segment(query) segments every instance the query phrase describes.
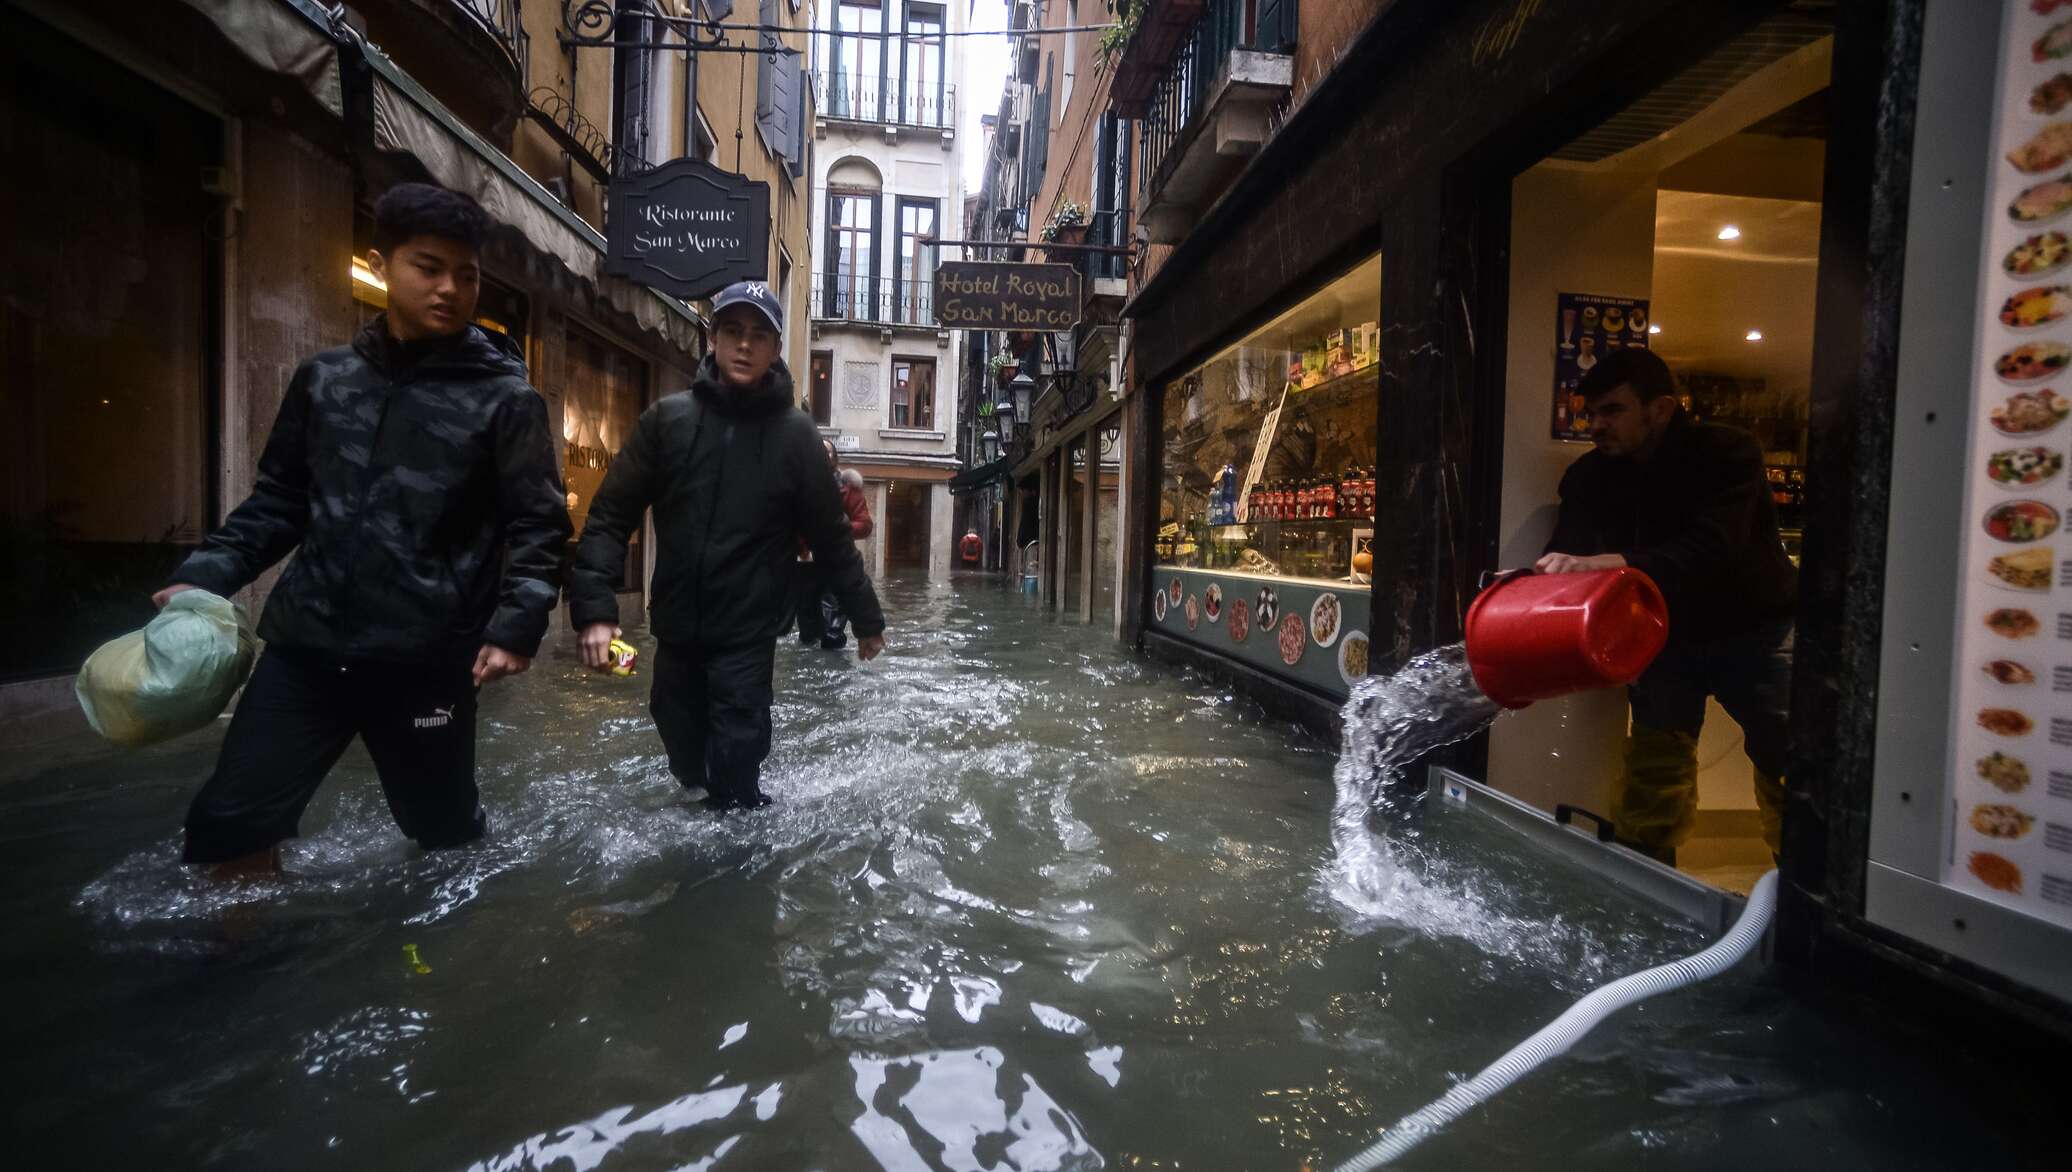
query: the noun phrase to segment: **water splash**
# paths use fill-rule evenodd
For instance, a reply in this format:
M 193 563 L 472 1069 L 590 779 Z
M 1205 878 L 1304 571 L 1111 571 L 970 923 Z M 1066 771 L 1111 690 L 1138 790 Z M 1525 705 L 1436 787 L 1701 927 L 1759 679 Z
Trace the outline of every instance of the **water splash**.
M 1333 855 L 1320 880 L 1327 901 L 1350 933 L 1363 934 L 1387 927 L 1468 942 L 1494 961 L 1519 961 L 1556 976 L 1558 983 L 1586 986 L 1607 977 L 1618 956 L 1643 944 L 1632 932 L 1605 937 L 1558 913 L 1537 915 L 1510 909 L 1532 902 L 1505 888 L 1485 866 L 1425 848 L 1403 795 L 1419 788 L 1406 785 L 1405 771 L 1424 754 L 1469 738 L 1491 725 L 1503 710 L 1480 691 L 1468 667 L 1463 643 L 1417 655 L 1393 676 L 1365 678 L 1356 684 L 1343 710 L 1343 747 L 1333 772 L 1336 789 L 1331 824 Z
M 1361 916 L 1404 920 L 1422 904 L 1426 887 L 1411 869 L 1400 864 L 1391 841 L 1373 830 L 1374 815 L 1394 813 L 1405 769 L 1423 754 L 1473 735 L 1493 722 L 1501 709 L 1479 691 L 1467 666 L 1463 643 L 1420 654 L 1392 676 L 1363 678 L 1354 687 L 1343 709 L 1343 748 L 1334 772 L 1336 791 L 1331 823 L 1334 857 L 1328 873 L 1328 889 L 1335 902 Z

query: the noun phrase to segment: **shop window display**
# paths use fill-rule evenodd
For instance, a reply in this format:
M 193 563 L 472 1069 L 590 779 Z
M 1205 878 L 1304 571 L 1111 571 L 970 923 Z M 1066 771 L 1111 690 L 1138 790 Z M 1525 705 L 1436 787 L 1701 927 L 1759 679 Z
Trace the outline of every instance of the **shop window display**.
M 1154 556 L 1166 567 L 1363 584 L 1371 570 L 1370 544 L 1376 507 L 1375 478 L 1380 262 L 1377 255 L 1196 369 L 1170 381 L 1164 389 L 1164 448 Z

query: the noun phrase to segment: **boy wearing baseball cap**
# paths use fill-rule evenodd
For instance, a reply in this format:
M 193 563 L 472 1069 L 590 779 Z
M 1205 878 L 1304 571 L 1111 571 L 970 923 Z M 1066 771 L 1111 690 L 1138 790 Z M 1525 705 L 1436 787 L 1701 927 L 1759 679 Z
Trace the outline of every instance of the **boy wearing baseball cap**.
M 884 619 L 859 557 L 833 480 L 827 475 L 819 429 L 794 403 L 793 377 L 779 358 L 784 316 L 775 295 L 760 281 L 727 286 L 713 301 L 713 344 L 688 391 L 666 396 L 648 409 L 613 463 L 591 506 L 571 573 L 569 593 L 586 665 L 606 671 L 611 640 L 619 633 L 616 589 L 627 559 L 627 542 L 648 509 L 654 509 L 658 559 L 650 602 L 651 625 L 658 642 L 650 705 L 674 775 L 688 789 L 705 788 L 707 805 L 721 811 L 767 805 L 758 774 L 770 747 L 775 642 L 790 620 L 797 537 L 803 538 L 856 626 L 859 659 L 873 659 L 883 648 Z

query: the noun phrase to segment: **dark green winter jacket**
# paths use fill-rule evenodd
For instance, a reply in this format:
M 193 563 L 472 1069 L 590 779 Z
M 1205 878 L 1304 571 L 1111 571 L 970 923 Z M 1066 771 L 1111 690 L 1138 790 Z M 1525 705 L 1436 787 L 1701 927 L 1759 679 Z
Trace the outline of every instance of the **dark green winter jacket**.
M 792 618 L 798 538 L 803 538 L 861 638 L 882 634 L 885 620 L 864 570 L 815 424 L 793 405 L 792 377 L 780 361 L 759 387 L 743 392 L 724 386 L 709 355 L 701 364 L 691 390 L 666 396 L 648 408 L 613 461 L 589 511 L 568 586 L 576 626 L 619 621 L 615 590 L 627 559 L 627 539 L 650 507 L 654 510 L 657 560 L 650 603 L 651 630 L 661 642 L 711 649 L 731 648 L 776 638 Z
M 268 598 L 258 633 L 267 642 L 347 659 L 416 663 L 472 656 L 484 642 L 524 656 L 535 655 L 558 596 L 560 557 L 572 530 L 545 403 L 528 383 L 524 364 L 509 339 L 474 326 L 451 338 L 397 344 L 379 316 L 350 344 L 305 360 L 288 387 L 261 460 L 253 492 L 170 579 L 229 596 L 293 550 L 295 557 Z

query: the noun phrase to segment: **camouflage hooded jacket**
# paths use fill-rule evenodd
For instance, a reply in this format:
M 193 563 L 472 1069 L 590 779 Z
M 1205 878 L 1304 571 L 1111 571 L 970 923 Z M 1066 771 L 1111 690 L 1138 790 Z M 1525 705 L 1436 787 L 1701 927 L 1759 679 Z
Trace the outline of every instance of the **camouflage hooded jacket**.
M 412 662 L 472 656 L 484 642 L 527 656 L 535 654 L 558 596 L 559 564 L 572 529 L 544 402 L 528 383 L 524 365 L 510 340 L 475 326 L 450 339 L 399 345 L 379 316 L 352 343 L 305 360 L 290 383 L 258 467 L 256 488 L 170 579 L 229 596 L 292 551 L 297 554 L 267 601 L 258 634 L 268 642 L 348 659 Z

